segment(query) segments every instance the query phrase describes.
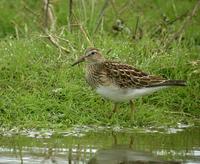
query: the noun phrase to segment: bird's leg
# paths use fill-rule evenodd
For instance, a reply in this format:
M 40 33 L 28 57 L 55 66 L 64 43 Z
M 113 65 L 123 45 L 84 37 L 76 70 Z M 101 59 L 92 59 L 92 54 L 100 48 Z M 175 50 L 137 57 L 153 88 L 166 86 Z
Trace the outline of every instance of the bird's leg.
M 132 100 L 130 100 L 130 104 L 131 112 L 131 116 L 132 116 L 135 110 L 135 108 L 134 104 Z
M 113 110 L 110 116 L 108 117 L 111 118 L 113 114 L 117 111 L 118 105 L 119 104 L 115 103 L 114 104 Z
M 113 112 L 114 114 L 117 110 L 118 104 L 116 103 L 114 103 Z

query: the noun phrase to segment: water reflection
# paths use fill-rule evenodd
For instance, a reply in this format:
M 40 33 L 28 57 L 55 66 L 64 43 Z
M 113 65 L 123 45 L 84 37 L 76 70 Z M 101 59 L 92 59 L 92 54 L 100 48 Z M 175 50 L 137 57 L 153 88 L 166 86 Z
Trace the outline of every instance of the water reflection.
M 182 162 L 176 161 L 168 161 L 160 160 L 155 157 L 149 153 L 143 152 L 139 152 L 127 149 L 117 149 L 113 148 L 113 149 L 102 150 L 98 151 L 96 155 L 87 163 L 90 164 L 139 164 L 154 164 L 152 163 L 161 164 L 179 164 Z
M 95 156 L 89 160 L 88 164 L 139 164 L 150 164 L 155 163 L 159 164 L 163 163 L 174 164 L 178 164 L 182 162 L 174 161 L 165 161 L 160 159 L 156 156 L 150 153 L 139 151 L 135 151 L 134 148 L 134 141 L 132 136 L 130 137 L 130 141 L 128 145 L 122 145 L 118 144 L 117 139 L 117 135 L 115 134 L 113 134 L 114 144 L 111 148 L 103 149 L 98 150 L 98 152 L 96 152 Z
M 31 135 L 23 133 L 20 135 L 6 135 L 2 134 L 0 138 L 0 163 L 60 163 L 71 164 L 82 163 L 97 164 L 107 163 L 111 164 L 118 163 L 122 164 L 141 163 L 184 163 L 200 163 L 200 128 L 186 128 L 188 129 L 179 130 L 175 133 L 166 133 L 161 130 L 138 131 L 138 130 L 114 132 L 110 129 L 106 130 L 101 130 L 84 132 L 78 130 L 72 133 L 68 132 L 56 134 L 54 133 L 49 136 L 41 135 Z

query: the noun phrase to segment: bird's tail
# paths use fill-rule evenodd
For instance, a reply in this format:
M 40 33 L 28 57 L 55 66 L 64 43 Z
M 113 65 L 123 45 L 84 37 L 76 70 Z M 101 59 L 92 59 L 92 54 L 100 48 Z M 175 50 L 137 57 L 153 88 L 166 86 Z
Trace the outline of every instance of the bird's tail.
M 166 80 L 164 83 L 164 85 L 169 86 L 186 86 L 186 81 L 184 80 Z
M 152 84 L 150 87 L 163 86 L 186 86 L 186 81 L 182 80 L 165 80 L 159 83 Z

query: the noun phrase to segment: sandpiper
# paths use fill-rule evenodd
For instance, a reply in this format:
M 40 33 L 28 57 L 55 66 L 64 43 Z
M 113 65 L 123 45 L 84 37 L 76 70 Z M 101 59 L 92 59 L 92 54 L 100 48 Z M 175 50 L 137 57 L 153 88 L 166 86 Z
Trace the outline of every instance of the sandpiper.
M 151 75 L 140 70 L 130 65 L 126 64 L 118 63 L 120 62 L 106 60 L 101 53 L 99 49 L 95 48 L 88 48 L 83 56 L 79 58 L 76 62 L 72 64 L 72 66 L 76 65 L 82 62 L 87 62 L 86 67 L 86 75 L 85 75 L 87 83 L 99 94 L 105 98 L 109 99 L 114 102 L 113 114 L 117 109 L 117 105 L 119 102 L 123 102 L 130 101 L 131 113 L 134 111 L 133 99 L 140 96 L 152 93 L 161 89 L 173 86 L 185 86 L 186 82 L 183 80 L 169 80 L 159 76 Z

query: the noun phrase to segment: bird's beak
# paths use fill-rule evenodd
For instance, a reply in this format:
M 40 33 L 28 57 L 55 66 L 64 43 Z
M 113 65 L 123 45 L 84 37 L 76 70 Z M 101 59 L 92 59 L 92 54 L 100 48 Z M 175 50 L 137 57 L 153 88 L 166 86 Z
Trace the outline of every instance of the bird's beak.
M 76 61 L 71 65 L 74 66 L 80 63 L 85 61 L 85 56 L 80 57 L 77 61 Z

